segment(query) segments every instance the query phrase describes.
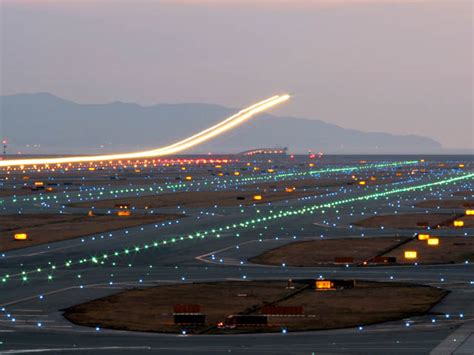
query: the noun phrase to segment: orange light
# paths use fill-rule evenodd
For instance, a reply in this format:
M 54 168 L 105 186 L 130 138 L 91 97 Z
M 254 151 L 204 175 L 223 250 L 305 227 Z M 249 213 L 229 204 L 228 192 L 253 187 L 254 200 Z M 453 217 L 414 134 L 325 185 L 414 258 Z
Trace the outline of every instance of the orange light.
M 422 241 L 425 240 L 429 240 L 430 236 L 429 234 L 418 234 L 418 240 Z
M 117 216 L 121 216 L 121 217 L 125 216 L 129 216 L 131 215 L 131 211 L 129 210 L 119 210 L 121 211 L 117 211 Z
M 185 179 L 187 181 L 192 181 L 192 176 L 186 176 Z
M 316 289 L 319 290 L 328 290 L 333 289 L 334 285 L 331 281 L 327 280 L 317 280 L 316 283 Z
M 25 233 L 18 233 L 14 235 L 14 240 L 26 240 L 28 239 L 28 235 Z
M 267 172 L 272 173 L 276 170 L 269 168 L 271 169 L 267 169 Z
M 35 184 L 33 185 L 38 186 L 44 186 L 44 182 L 40 181 L 37 181 L 33 183 Z
M 427 244 L 432 246 L 436 246 L 439 245 L 439 238 L 430 238 L 427 240 Z
M 453 222 L 454 227 L 463 227 L 464 225 L 464 221 L 460 220 L 457 220 Z
M 417 251 L 405 251 L 404 254 L 405 259 L 416 259 L 417 257 Z
M 373 176 L 371 177 L 370 178 L 371 181 L 376 181 L 377 179 L 377 178 Z
M 263 199 L 262 195 L 254 195 L 253 198 L 255 201 L 259 201 Z
M 293 192 L 297 189 L 294 187 L 285 187 L 285 191 L 289 193 Z
M 91 210 L 88 211 L 88 216 L 90 217 L 94 216 L 94 212 Z

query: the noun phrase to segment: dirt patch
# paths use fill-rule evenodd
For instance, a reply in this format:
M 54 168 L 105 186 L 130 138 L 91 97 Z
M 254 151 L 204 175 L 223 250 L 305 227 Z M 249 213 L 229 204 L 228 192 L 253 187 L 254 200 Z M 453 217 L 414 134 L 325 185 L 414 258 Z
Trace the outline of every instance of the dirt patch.
M 474 216 L 470 215 L 471 216 L 463 216 L 456 219 L 464 222 L 464 228 L 473 228 L 474 226 Z
M 153 208 L 171 207 L 182 206 L 198 208 L 204 208 L 211 207 L 215 205 L 222 207 L 244 205 L 250 205 L 256 203 L 265 203 L 308 196 L 321 194 L 321 192 L 315 191 L 301 191 L 287 192 L 283 190 L 275 191 L 254 190 L 252 191 L 244 190 L 246 191 L 225 191 L 179 192 L 177 193 L 125 198 L 71 204 L 72 207 L 99 208 L 114 208 L 115 204 L 119 203 L 128 204 L 135 208 L 142 209 L 146 207 Z M 261 195 L 262 199 L 258 201 L 254 200 L 254 195 Z
M 267 251 L 249 260 L 254 263 L 273 265 L 282 265 L 304 267 L 331 265 L 335 264 L 336 258 L 353 258 L 347 264 L 363 265 L 364 260 L 370 265 L 377 264 L 384 264 L 383 260 L 374 260 L 374 257 L 396 257 L 396 264 L 412 264 L 416 262 L 420 264 L 437 264 L 462 263 L 466 261 L 474 261 L 474 237 L 458 236 L 439 237 L 439 246 L 428 245 L 427 241 L 422 241 L 409 237 L 388 237 L 354 238 L 297 242 Z M 415 259 L 405 259 L 404 251 L 416 251 L 419 256 Z M 339 262 L 344 265 L 347 262 Z
M 461 191 L 455 192 L 454 191 L 453 196 L 468 197 L 474 197 L 474 190 L 467 190 L 465 191 Z
M 474 200 L 430 200 L 428 201 L 423 201 L 414 205 L 417 207 L 424 208 L 436 208 L 457 209 L 470 208 L 474 208 Z
M 291 243 L 265 252 L 249 260 L 254 263 L 273 265 L 281 265 L 305 267 L 318 266 L 326 264 L 335 264 L 335 257 L 344 258 L 352 258 L 354 262 L 347 262 L 350 264 L 354 263 L 358 264 L 384 252 L 409 239 L 408 237 L 382 237 L 377 238 L 356 238 L 334 239 L 318 240 L 298 242 Z
M 190 333 L 212 333 L 223 334 L 230 333 L 279 331 L 284 327 L 290 331 L 331 329 L 352 327 L 406 318 L 425 314 L 446 295 L 447 291 L 426 286 L 403 283 L 393 283 L 357 281 L 355 288 L 332 291 L 316 291 L 308 285 L 314 284 L 311 280 L 293 282 L 298 292 L 286 289 L 287 281 L 253 281 L 245 282 L 233 281 L 172 285 L 141 289 L 134 289 L 72 307 L 66 310 L 64 316 L 74 323 L 87 326 L 137 331 L 158 332 L 179 332 L 184 328 Z M 261 314 L 263 306 L 269 303 L 278 306 L 303 306 L 304 315 L 296 317 L 284 317 L 270 316 L 267 326 L 224 329 L 215 327 L 218 322 L 225 321 L 228 316 L 234 314 Z M 206 325 L 192 327 L 188 326 L 174 325 L 173 308 L 174 303 L 187 304 L 200 304 L 202 313 L 206 314 Z
M 403 214 L 385 215 L 373 216 L 354 223 L 354 225 L 363 227 L 374 228 L 378 228 L 382 227 L 387 228 L 409 229 L 416 228 L 421 228 L 425 229 L 428 227 L 432 228 L 443 227 L 448 227 L 452 226 L 452 222 L 462 216 L 458 214 L 424 213 L 420 213 L 416 214 Z
M 180 218 L 183 215 L 163 214 L 133 214 L 127 217 L 118 217 L 114 215 L 110 216 L 106 215 L 90 217 L 83 215 L 54 215 L 42 214 L 40 215 L 0 215 L 0 251 L 5 251 L 69 239 L 126 228 L 147 224 L 159 222 L 165 220 Z M 17 233 L 28 233 L 28 240 L 20 241 L 13 240 L 13 236 Z
M 438 237 L 439 241 L 439 246 L 432 246 L 428 245 L 427 241 L 422 241 L 415 239 L 392 251 L 383 256 L 393 256 L 397 258 L 397 263 L 402 264 L 412 264 L 416 262 L 420 264 L 437 264 L 458 263 L 462 263 L 466 261 L 474 261 L 474 237 L 458 236 L 454 237 L 448 236 L 443 237 Z M 404 251 L 408 251 L 417 251 L 417 258 L 408 260 L 404 258 Z

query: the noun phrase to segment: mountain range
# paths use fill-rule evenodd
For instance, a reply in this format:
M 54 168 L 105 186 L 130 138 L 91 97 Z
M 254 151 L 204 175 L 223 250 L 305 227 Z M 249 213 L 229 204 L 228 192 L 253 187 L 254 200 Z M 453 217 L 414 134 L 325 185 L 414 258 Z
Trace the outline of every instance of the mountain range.
M 218 105 L 194 103 L 172 104 L 161 104 L 150 106 L 143 106 L 132 103 L 116 102 L 101 104 L 79 104 L 47 93 L 0 95 L 0 109 L 1 135 L 8 138 L 11 151 L 20 151 L 24 153 L 92 153 L 119 152 L 157 147 L 186 137 L 218 122 L 238 110 Z M 268 114 L 262 114 L 241 126 L 198 147 L 188 153 L 231 153 L 259 147 L 289 147 L 289 152 L 302 153 L 310 150 L 336 154 L 371 154 L 440 153 L 442 149 L 441 144 L 431 138 L 414 135 L 396 135 L 379 132 L 367 132 L 344 128 L 316 119 L 276 116 Z

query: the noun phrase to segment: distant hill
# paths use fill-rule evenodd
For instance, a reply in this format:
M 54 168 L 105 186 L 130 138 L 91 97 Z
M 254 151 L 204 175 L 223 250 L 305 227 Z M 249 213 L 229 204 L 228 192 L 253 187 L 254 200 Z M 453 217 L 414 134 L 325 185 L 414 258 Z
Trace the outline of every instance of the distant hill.
M 121 151 L 157 147 L 187 136 L 216 123 L 237 110 L 217 105 L 193 103 L 179 104 L 162 104 L 151 106 L 142 106 L 131 103 L 116 102 L 104 104 L 78 104 L 46 93 L 0 96 L 0 118 L 3 130 L 0 135 L 8 137 L 12 152 L 19 150 L 25 153 L 83 153 Z M 209 151 L 226 153 L 261 147 L 288 146 L 291 152 L 301 153 L 311 149 L 328 153 L 424 153 L 441 151 L 441 144 L 430 138 L 412 135 L 394 135 L 376 132 L 369 133 L 351 129 L 347 129 L 315 119 L 273 116 L 268 114 L 263 114 L 230 132 L 194 149 L 192 153 L 200 153 Z

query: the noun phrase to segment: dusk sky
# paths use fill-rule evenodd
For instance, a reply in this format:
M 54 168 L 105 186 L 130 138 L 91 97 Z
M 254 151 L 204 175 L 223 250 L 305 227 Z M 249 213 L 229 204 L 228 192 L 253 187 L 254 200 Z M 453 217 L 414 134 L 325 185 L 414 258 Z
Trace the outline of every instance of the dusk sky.
M 207 1 L 189 0 L 158 1 L 144 0 L 1 0 L 1 94 L 45 91 L 80 103 L 103 103 L 117 100 L 145 104 L 191 102 L 205 102 L 241 107 L 276 93 L 289 92 L 295 95 L 290 104 L 278 109 L 275 114 L 318 119 L 345 127 L 369 131 L 423 135 L 436 139 L 447 148 L 473 148 L 473 41 L 472 0 L 423 1 L 341 0 L 336 1 L 306 0 Z

